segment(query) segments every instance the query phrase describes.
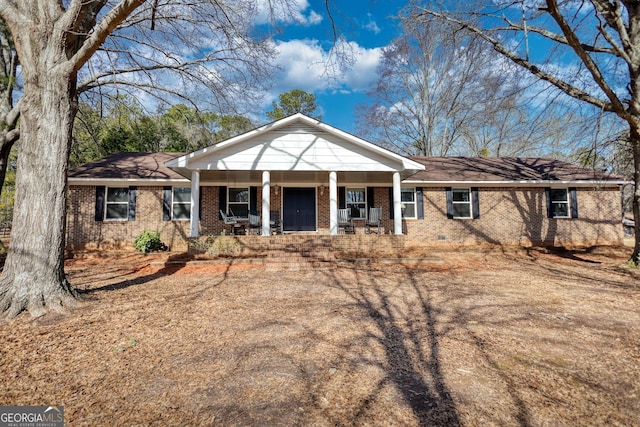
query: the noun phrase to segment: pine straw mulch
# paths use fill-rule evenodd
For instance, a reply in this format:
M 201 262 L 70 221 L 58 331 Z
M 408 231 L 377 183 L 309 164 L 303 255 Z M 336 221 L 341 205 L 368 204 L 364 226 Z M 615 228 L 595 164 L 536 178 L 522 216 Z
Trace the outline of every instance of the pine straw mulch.
M 51 314 L 33 321 L 27 314 L 0 324 L 0 405 L 64 405 L 67 425 L 107 426 L 124 425 L 497 425 L 640 425 L 640 274 L 622 266 L 625 253 L 549 252 L 532 251 L 516 253 L 482 252 L 432 255 L 430 262 L 414 265 L 339 261 L 335 268 L 318 271 L 271 271 L 247 261 L 163 266 L 156 258 L 129 256 L 69 260 L 67 270 L 72 283 L 82 291 L 84 302 L 64 316 Z

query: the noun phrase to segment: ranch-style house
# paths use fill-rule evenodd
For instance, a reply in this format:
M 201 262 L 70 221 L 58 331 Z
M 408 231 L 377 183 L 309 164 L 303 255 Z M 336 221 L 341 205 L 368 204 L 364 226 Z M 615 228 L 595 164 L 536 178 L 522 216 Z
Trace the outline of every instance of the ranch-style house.
M 266 238 L 275 234 L 296 234 L 340 237 L 346 240 L 370 233 L 369 244 L 390 235 L 408 245 L 444 247 L 500 245 L 505 246 L 559 245 L 568 246 L 619 245 L 623 241 L 620 189 L 626 182 L 620 178 L 553 159 L 531 158 L 405 157 L 299 113 L 192 153 L 118 153 L 79 167 L 69 173 L 69 203 L 67 225 L 67 247 L 72 250 L 96 250 L 131 247 L 135 237 L 145 230 L 158 230 L 164 242 L 173 250 L 184 250 L 189 239 L 201 235 L 252 234 Z

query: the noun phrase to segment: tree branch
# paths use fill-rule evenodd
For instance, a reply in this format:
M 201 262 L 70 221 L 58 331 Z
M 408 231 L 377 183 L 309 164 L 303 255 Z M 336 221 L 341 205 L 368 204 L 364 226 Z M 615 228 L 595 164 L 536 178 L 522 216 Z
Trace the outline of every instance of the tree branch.
M 26 21 L 27 19 L 18 9 L 13 3 L 7 0 L 0 0 L 0 15 L 12 28 L 20 22 Z
M 177 71 L 182 70 L 191 65 L 208 62 L 205 60 L 198 60 L 187 63 L 173 64 L 175 65 L 159 64 L 155 65 L 134 67 L 123 69 L 117 69 L 103 72 L 92 76 L 78 85 L 77 90 L 79 93 L 96 87 L 114 83 L 112 81 L 108 81 L 101 82 L 100 79 L 125 74 L 140 72 L 147 72 L 159 70 L 170 70 Z M 124 81 L 120 81 L 121 85 Z
M 598 31 L 602 34 L 605 39 L 613 48 L 615 54 L 627 62 L 627 64 L 631 64 L 632 60 L 628 53 L 623 49 L 606 29 L 603 25 L 598 26 Z
M 7 128 L 16 128 L 18 120 L 20 116 L 21 98 L 12 108 L 6 115 L 3 119 L 4 123 Z
M 21 128 L 18 127 L 6 132 L 4 136 L 4 142 L 7 143 L 13 144 L 19 140 L 20 136 L 20 129 Z
M 595 82 L 603 91 L 610 101 L 614 111 L 621 116 L 626 115 L 631 119 L 623 104 L 606 81 L 601 72 L 598 66 L 595 62 L 583 48 L 581 43 L 576 34 L 559 10 L 556 0 L 547 0 L 547 11 L 556 22 L 567 39 L 569 45 L 584 64 L 591 74 Z
M 542 28 L 538 27 L 527 26 L 527 31 L 535 33 L 555 42 L 566 45 L 569 45 L 568 40 L 563 36 Z M 582 48 L 589 52 L 610 54 L 614 55 L 618 55 L 617 50 L 611 48 L 603 47 L 582 43 Z M 502 28 L 496 28 L 496 30 L 511 31 L 524 31 L 524 27 L 514 23 L 507 19 L 505 20 L 509 26 Z
M 143 4 L 146 0 L 123 0 L 115 6 L 94 26 L 93 31 L 78 50 L 69 61 L 74 70 L 78 71 L 103 43 L 108 36 L 116 29 L 118 25 L 124 21 L 132 11 Z
M 606 111 L 615 112 L 625 119 L 631 118 L 628 112 L 620 104 L 618 109 L 613 103 L 605 101 L 590 94 L 566 82 L 551 74 L 545 72 L 531 62 L 522 58 L 506 48 L 500 41 L 488 35 L 480 29 L 470 24 L 437 12 L 423 9 L 422 16 L 427 15 L 450 22 L 457 24 L 462 28 L 478 36 L 492 45 L 495 50 L 513 62 L 526 69 L 532 74 L 556 87 L 568 95 L 579 100 L 583 101 L 602 109 Z
M 609 1 L 597 0 L 591 0 L 591 2 L 598 13 L 603 16 L 609 26 L 613 28 L 618 34 L 622 43 L 624 50 L 627 51 L 631 48 L 631 40 L 630 40 L 627 28 L 623 20 L 623 16 L 619 1 L 612 5 Z M 603 33 L 605 38 L 608 36 Z M 603 27 L 600 32 L 604 31 Z
M 156 85 L 140 83 L 134 83 L 130 81 L 119 80 L 117 81 L 110 81 L 107 83 L 99 83 L 87 89 L 95 88 L 103 85 L 118 86 L 124 86 L 134 88 L 147 94 L 154 98 L 164 102 L 166 100 L 158 94 L 158 88 Z M 194 101 L 187 95 L 181 92 L 166 88 L 161 91 L 167 94 L 179 98 L 196 108 L 198 107 Z

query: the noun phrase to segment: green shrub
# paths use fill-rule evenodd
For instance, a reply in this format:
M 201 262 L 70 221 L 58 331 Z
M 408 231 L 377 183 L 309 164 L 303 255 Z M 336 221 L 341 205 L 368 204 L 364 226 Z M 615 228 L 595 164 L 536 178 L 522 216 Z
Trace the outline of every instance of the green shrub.
M 136 237 L 134 241 L 134 245 L 136 249 L 144 253 L 161 250 L 166 250 L 167 248 L 161 240 L 159 231 L 154 231 L 146 230 Z

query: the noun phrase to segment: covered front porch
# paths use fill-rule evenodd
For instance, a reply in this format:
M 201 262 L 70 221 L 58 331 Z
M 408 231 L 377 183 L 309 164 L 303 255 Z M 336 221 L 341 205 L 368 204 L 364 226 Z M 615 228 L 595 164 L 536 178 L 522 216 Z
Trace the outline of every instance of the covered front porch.
M 190 223 L 190 237 L 198 237 L 202 225 L 201 216 L 221 211 L 219 221 L 236 217 L 243 229 L 249 229 L 249 220 L 256 221 L 256 214 L 260 219 L 259 228 L 252 222 L 250 231 L 263 236 L 273 235 L 277 226 L 279 232 L 288 233 L 315 232 L 319 234 L 339 235 L 343 231 L 338 216 L 339 209 L 347 210 L 355 231 L 364 229 L 371 208 L 379 208 L 383 217 L 384 233 L 402 234 L 402 209 L 400 179 L 392 174 L 367 174 L 365 183 L 347 179 L 348 174 L 335 172 L 301 173 L 263 171 L 255 173 L 260 175 L 260 182 L 252 179 L 215 179 L 227 173 L 195 172 L 192 176 L 191 185 L 192 205 Z M 203 204 L 199 197 L 207 198 Z M 223 212 L 228 218 L 222 218 Z
M 392 222 L 388 230 L 395 235 L 402 235 L 402 180 L 423 169 L 423 165 L 301 114 L 292 116 L 221 143 L 169 161 L 165 164 L 191 181 L 191 198 L 190 237 L 198 237 L 200 233 L 201 199 L 201 188 L 217 187 L 219 195 L 217 206 L 221 216 L 232 214 L 249 219 L 249 211 L 260 216 L 259 235 L 271 236 L 273 212 L 278 212 L 283 232 L 313 232 L 332 235 L 339 235 L 339 208 L 351 207 L 359 220 L 365 220 L 373 207 L 382 208 L 382 215 Z

